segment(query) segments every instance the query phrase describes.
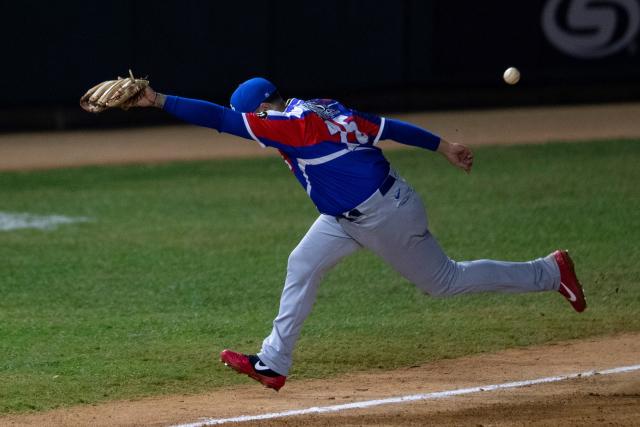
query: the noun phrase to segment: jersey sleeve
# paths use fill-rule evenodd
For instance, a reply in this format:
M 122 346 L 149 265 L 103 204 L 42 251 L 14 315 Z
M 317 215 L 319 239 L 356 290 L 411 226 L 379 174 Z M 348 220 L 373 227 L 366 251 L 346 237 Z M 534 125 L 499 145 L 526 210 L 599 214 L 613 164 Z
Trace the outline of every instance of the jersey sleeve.
M 385 127 L 380 138 L 383 140 L 390 139 L 402 144 L 424 148 L 435 152 L 438 148 L 441 140 L 439 136 L 419 127 L 399 120 L 391 119 L 387 119 Z
M 245 126 L 241 114 L 222 106 L 209 102 L 201 100 L 171 96 L 167 96 L 163 109 L 167 112 L 184 121 L 196 125 L 206 127 L 248 139 L 252 139 Z
M 386 122 L 385 118 L 372 114 L 360 112 L 361 111 L 352 110 L 352 114 L 355 122 L 356 122 L 358 130 L 368 136 L 373 145 L 376 145 L 379 141 L 382 135 Z
M 248 133 L 253 139 L 263 146 L 268 146 L 283 149 L 287 147 L 299 147 L 305 145 L 305 138 L 307 127 L 308 116 L 295 116 L 288 114 L 275 111 L 269 111 L 261 113 L 242 113 L 242 117 Z

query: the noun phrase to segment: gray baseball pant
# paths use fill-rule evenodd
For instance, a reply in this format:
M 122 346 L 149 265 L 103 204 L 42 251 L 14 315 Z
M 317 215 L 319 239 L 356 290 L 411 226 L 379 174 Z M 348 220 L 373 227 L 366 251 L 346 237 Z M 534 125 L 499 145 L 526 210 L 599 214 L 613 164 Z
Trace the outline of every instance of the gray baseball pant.
M 273 323 L 272 333 L 263 341 L 262 350 L 258 355 L 263 362 L 273 370 L 287 376 L 292 363 L 292 353 L 304 321 L 309 314 L 316 299 L 317 289 L 324 274 L 346 256 L 363 247 L 373 251 L 422 291 L 432 296 L 442 297 L 468 293 L 491 291 L 519 293 L 558 290 L 561 274 L 552 255 L 527 262 L 505 262 L 489 260 L 457 262 L 448 258 L 428 229 L 428 222 L 424 206 L 420 198 L 404 180 L 399 177 L 384 197 L 378 190 L 357 208 L 363 215 L 352 221 L 323 214 L 316 220 L 302 240 L 289 256 L 286 279 L 280 302 L 279 312 Z

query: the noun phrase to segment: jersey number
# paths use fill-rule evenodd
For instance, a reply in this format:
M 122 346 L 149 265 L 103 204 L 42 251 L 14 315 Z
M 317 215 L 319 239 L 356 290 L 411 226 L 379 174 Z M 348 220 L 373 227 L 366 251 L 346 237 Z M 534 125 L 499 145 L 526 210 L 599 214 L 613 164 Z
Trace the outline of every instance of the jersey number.
M 351 133 L 355 135 L 357 141 L 361 144 L 366 144 L 369 140 L 368 136 L 364 133 L 360 132 L 355 121 L 346 122 L 347 116 L 341 115 L 331 120 L 325 120 L 325 124 L 326 124 L 330 134 L 333 135 L 340 134 L 341 142 L 348 143 L 348 134 Z

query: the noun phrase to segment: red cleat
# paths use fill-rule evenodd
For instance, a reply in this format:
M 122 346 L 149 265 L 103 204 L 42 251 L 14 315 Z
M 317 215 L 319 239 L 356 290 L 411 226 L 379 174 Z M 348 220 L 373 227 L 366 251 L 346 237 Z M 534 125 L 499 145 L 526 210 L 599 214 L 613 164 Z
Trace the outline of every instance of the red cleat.
M 553 254 L 560 271 L 560 286 L 558 290 L 569 302 L 577 312 L 583 312 L 586 308 L 586 302 L 581 284 L 580 284 L 575 272 L 573 261 L 566 250 L 556 250 Z
M 239 373 L 247 375 L 267 387 L 277 391 L 284 386 L 286 380 L 286 376 L 280 375 L 263 364 L 257 356 L 238 353 L 225 349 L 220 354 L 220 359 L 225 365 L 230 367 Z

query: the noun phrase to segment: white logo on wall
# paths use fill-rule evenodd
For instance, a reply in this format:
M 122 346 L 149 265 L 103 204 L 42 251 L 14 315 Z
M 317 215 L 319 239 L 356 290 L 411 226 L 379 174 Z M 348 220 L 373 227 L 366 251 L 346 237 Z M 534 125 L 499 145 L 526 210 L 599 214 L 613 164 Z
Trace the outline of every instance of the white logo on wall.
M 542 25 L 544 33 L 553 46 L 568 55 L 580 58 L 599 58 L 615 54 L 629 46 L 634 40 L 640 28 L 640 7 L 637 0 L 549 0 L 544 7 L 542 15 Z

